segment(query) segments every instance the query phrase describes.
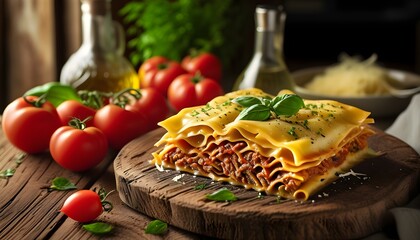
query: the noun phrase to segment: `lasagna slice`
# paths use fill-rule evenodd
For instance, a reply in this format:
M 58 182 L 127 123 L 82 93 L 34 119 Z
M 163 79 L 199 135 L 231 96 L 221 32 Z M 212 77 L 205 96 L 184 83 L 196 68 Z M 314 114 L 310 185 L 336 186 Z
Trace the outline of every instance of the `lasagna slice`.
M 367 142 L 368 137 L 374 133 L 366 124 L 373 123 L 373 119 L 369 118 L 370 113 L 355 107 L 329 100 L 304 100 L 305 106 L 292 116 L 273 116 L 264 121 L 246 120 L 237 120 L 238 115 L 245 109 L 234 101 L 237 97 L 250 96 L 260 98 L 269 98 L 273 97 L 257 89 L 248 89 L 229 93 L 214 99 L 206 105 L 183 109 L 177 114 L 159 123 L 167 131 L 155 146 L 164 146 L 153 154 L 152 163 L 159 167 L 169 168 L 207 177 L 217 181 L 224 181 L 258 191 L 291 199 L 304 200 L 332 181 L 336 179 L 338 173 L 347 171 L 370 153 Z

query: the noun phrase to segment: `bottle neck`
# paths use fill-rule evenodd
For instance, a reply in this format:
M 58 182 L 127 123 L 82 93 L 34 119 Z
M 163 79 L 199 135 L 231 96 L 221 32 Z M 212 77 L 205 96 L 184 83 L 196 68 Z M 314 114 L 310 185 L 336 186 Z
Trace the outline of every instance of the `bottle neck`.
M 90 48 L 96 53 L 106 52 L 110 52 L 114 51 L 116 47 L 115 32 L 112 19 L 111 12 L 111 0 L 81 0 L 82 20 L 82 28 L 83 46 Z
M 262 57 L 263 60 L 268 63 L 271 62 L 274 64 L 283 62 L 283 33 L 279 31 L 261 31 L 257 30 L 255 33 L 255 47 L 254 52 Z

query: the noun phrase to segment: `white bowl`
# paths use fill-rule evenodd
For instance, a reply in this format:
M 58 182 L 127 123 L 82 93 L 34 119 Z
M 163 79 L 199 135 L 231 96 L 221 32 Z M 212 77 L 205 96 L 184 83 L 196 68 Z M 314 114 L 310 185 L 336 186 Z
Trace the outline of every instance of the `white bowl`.
M 370 112 L 373 117 L 395 117 L 403 111 L 408 105 L 414 93 L 408 96 L 398 97 L 391 95 L 352 97 L 345 97 L 325 95 L 312 92 L 304 87 L 304 85 L 313 79 L 317 75 L 323 73 L 326 67 L 314 67 L 296 71 L 292 73 L 296 85 L 294 91 L 297 94 L 306 99 L 313 99 L 317 100 L 324 99 L 334 100 L 357 107 Z M 390 77 L 397 81 L 399 85 L 409 87 L 420 86 L 420 76 L 416 74 L 404 71 L 392 69 L 386 69 Z

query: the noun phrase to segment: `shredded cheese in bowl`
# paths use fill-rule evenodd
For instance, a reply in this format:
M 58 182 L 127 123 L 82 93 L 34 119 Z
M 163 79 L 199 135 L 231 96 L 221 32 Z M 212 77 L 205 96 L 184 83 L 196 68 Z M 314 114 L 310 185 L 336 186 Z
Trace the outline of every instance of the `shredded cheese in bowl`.
M 304 86 L 306 89 L 316 93 L 332 96 L 348 96 L 354 97 L 374 95 L 385 95 L 389 94 L 389 90 L 391 87 L 389 84 L 390 78 L 387 74 L 386 70 L 375 63 L 377 56 L 373 55 L 364 61 L 359 59 L 350 57 L 346 55 L 342 55 L 339 64 L 326 68 L 325 72 L 314 77 L 315 78 Z

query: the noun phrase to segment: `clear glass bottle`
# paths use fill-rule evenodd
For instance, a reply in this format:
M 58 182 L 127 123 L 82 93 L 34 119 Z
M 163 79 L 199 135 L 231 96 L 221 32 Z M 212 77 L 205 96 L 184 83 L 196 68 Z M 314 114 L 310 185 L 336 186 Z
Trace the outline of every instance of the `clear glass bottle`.
M 116 22 L 112 20 L 111 11 L 111 0 L 81 0 L 82 20 L 82 35 L 83 39 L 81 47 L 73 54 L 70 57 L 63 67 L 60 76 L 60 82 L 69 84 L 79 90 L 94 90 L 106 92 L 117 92 L 126 88 L 139 88 L 139 78 L 132 64 L 124 57 L 125 43 L 125 36 L 122 26 Z
M 255 87 L 273 95 L 277 95 L 280 90 L 285 89 L 293 90 L 293 86 L 294 84 L 291 75 L 283 58 L 283 48 L 284 26 L 286 15 L 282 6 L 258 5 L 255 11 L 255 21 L 256 25 L 255 38 L 255 46 L 253 58 L 244 71 L 239 76 L 233 86 L 233 90 L 243 89 Z

